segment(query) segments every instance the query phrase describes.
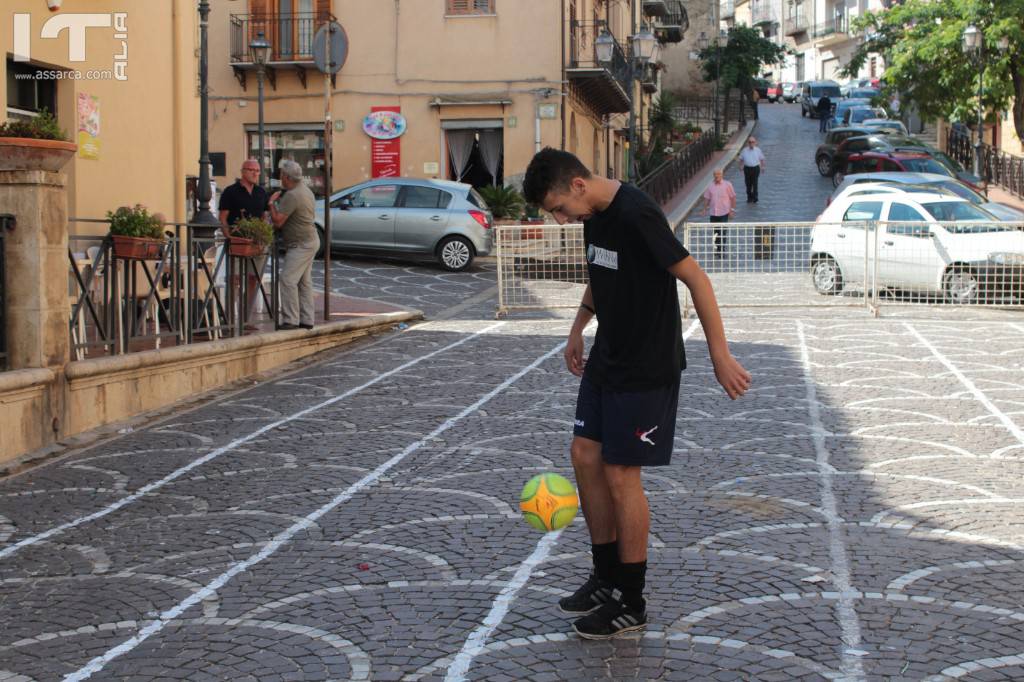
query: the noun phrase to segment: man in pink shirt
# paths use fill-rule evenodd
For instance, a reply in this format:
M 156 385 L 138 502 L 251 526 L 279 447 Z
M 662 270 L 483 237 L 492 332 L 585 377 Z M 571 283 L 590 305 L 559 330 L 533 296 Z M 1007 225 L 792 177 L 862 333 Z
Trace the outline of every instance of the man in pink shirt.
M 736 195 L 732 183 L 724 179 L 723 171 L 719 169 L 713 172 L 714 179 L 712 184 L 708 187 L 703 196 L 705 204 L 704 209 L 709 214 L 711 223 L 728 222 L 730 216 L 735 213 Z M 727 232 L 716 228 L 713 232 L 713 240 L 716 256 L 722 254 L 726 240 Z

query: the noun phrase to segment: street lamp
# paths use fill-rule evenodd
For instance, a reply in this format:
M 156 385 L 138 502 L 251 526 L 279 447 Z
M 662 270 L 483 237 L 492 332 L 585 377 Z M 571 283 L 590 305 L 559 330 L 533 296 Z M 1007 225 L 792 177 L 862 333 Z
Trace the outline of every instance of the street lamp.
M 208 150 L 208 45 L 207 32 L 210 7 L 208 0 L 200 0 L 198 6 L 200 22 L 200 168 L 197 192 L 199 203 L 198 210 L 192 221 L 193 225 L 215 228 L 220 224 L 217 218 L 210 209 L 210 202 L 212 198 L 210 171 L 210 162 Z
M 657 47 L 657 38 L 647 26 L 642 26 L 640 31 L 629 37 L 630 48 L 626 61 L 626 79 L 629 85 L 629 131 L 627 153 L 627 181 L 632 181 L 635 175 L 633 165 L 636 129 L 635 81 L 642 76 L 644 67 L 651 61 Z M 612 67 L 616 41 L 609 31 L 605 28 L 594 42 L 597 61 L 607 68 Z
M 258 147 L 260 174 L 259 183 L 262 187 L 266 187 L 264 136 L 264 83 L 265 71 L 271 50 L 271 46 L 261 31 L 249 44 L 251 58 L 257 67 L 258 95 Z
M 984 33 L 972 23 L 965 28 L 962 39 L 962 46 L 964 54 L 975 63 L 978 70 L 978 101 L 977 124 L 977 138 L 975 146 L 973 173 L 980 178 L 982 170 L 984 113 L 983 102 L 983 81 L 986 64 L 985 59 Z M 1009 48 L 1009 38 L 1004 35 L 997 41 L 997 51 L 1001 54 L 1005 54 Z

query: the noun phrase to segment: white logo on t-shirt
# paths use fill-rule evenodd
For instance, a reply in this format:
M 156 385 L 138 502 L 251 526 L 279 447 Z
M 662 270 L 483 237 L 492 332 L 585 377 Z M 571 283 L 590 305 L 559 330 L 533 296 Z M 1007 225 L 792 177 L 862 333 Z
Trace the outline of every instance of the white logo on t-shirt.
M 587 253 L 588 262 L 610 269 L 618 270 L 618 253 L 614 251 L 608 250 L 592 244 L 588 246 Z

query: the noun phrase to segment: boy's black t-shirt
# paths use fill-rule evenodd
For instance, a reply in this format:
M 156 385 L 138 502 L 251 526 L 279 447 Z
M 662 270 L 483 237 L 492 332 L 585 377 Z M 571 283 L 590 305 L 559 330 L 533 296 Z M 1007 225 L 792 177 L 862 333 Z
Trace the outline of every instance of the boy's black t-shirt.
M 677 383 L 685 362 L 676 279 L 667 269 L 690 255 L 675 237 L 660 207 L 646 194 L 634 186 L 622 183 L 608 208 L 584 222 L 584 234 L 591 290 L 598 321 L 596 339 L 585 367 L 585 376 L 593 382 L 616 391 L 640 391 Z

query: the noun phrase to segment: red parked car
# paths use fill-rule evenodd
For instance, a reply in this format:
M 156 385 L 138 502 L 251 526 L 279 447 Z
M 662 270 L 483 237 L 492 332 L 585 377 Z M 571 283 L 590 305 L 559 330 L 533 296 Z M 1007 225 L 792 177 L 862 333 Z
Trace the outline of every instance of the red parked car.
M 783 90 L 782 83 L 773 83 L 768 86 L 766 99 L 773 103 L 781 101 L 783 97 Z
M 926 153 L 901 151 L 866 151 L 852 154 L 844 159 L 838 154 L 833 158 L 833 186 L 837 188 L 848 174 L 880 172 L 912 172 L 941 174 L 955 179 L 954 174 L 944 165 Z

